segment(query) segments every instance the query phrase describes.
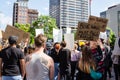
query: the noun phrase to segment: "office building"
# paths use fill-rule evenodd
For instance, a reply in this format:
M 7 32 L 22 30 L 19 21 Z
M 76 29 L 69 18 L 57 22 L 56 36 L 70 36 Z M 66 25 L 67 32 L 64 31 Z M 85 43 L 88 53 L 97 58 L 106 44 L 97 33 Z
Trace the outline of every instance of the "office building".
M 18 1 L 14 3 L 13 10 L 13 25 L 14 27 L 15 23 L 24 24 L 28 24 L 26 23 L 32 24 L 33 20 L 37 20 L 35 19 L 38 18 L 38 11 L 33 9 L 29 9 L 28 6 L 28 0 L 16 0 Z M 33 12 L 32 13 L 32 11 L 33 11 Z
M 88 11 L 88 5 L 89 7 L 88 2 L 88 0 L 50 0 L 49 3 L 49 11 L 50 9 L 49 13 L 51 17 L 55 18 L 57 22 L 57 26 L 61 28 L 68 27 L 75 27 L 73 28 L 77 27 L 78 22 L 81 21 L 88 21 L 88 14 L 89 16 Z
M 106 18 L 106 11 L 104 11 L 100 13 L 100 17 L 102 18 Z
M 28 0 L 16 0 L 18 1 L 14 3 L 13 12 L 13 24 L 14 26 L 16 22 L 17 23 L 23 24 L 27 23 L 27 21 L 28 13 L 27 15 L 28 9 Z
M 28 9 L 28 22 L 31 26 L 33 22 L 34 21 L 38 19 L 38 11 L 34 9 Z
M 120 36 L 120 4 L 118 4 L 116 5 L 111 6 L 105 11 L 100 13 L 100 16 L 104 18 L 107 18 L 108 20 L 108 25 L 107 26 L 111 28 L 115 33 L 116 37 Z

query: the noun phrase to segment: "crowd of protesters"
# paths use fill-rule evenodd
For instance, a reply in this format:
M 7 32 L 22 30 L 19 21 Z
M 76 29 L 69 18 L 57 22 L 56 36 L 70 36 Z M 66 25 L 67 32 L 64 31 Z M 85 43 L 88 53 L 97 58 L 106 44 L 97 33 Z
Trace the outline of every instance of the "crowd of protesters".
M 62 43 L 57 42 L 53 44 L 48 43 L 48 41 L 46 44 L 47 38 L 43 35 L 41 34 L 34 38 L 34 46 L 30 46 L 26 43 L 24 43 L 25 45 L 21 47 L 21 45 L 17 45 L 17 39 L 19 39 L 15 36 L 10 36 L 8 40 L 8 44 L 4 46 L 3 47 L 0 52 L 0 80 L 112 80 L 112 77 L 115 76 L 115 80 L 120 80 L 120 41 L 118 37 L 116 40 L 115 46 L 119 46 L 114 48 L 114 50 L 111 50 L 110 46 L 108 44 L 105 40 L 101 38 L 95 41 L 85 41 L 80 44 L 76 42 L 74 44 L 74 48 L 71 50 L 66 47 L 67 45 L 68 44 L 64 41 L 60 42 Z M 112 70 L 113 67 L 113 69 L 115 74 L 111 74 Z

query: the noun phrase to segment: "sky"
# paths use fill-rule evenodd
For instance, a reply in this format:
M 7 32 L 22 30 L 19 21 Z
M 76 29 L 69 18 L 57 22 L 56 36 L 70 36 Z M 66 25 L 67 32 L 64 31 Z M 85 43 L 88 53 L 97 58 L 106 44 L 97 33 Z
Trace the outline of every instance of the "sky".
M 9 24 L 12 25 L 12 19 L 13 7 L 13 3 L 17 1 L 18 0 L 0 0 L 0 26 L 3 25 Z M 107 10 L 107 8 L 113 5 L 118 4 L 120 3 L 120 0 L 92 0 L 91 3 L 91 15 L 98 16 L 99 18 L 100 12 Z M 44 15 L 49 15 L 49 0 L 29 0 L 28 5 L 29 8 L 32 9 L 36 9 L 40 12 L 38 13 Z

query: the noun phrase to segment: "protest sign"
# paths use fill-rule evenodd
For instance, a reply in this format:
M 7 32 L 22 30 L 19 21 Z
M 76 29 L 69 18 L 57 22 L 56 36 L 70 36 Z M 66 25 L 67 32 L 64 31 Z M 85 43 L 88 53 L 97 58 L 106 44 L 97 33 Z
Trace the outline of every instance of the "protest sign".
M 53 38 L 54 42 L 61 42 L 62 40 L 62 29 L 58 30 L 60 29 L 57 29 L 53 28 Z
M 71 28 L 68 28 L 67 26 L 66 30 L 66 34 L 70 34 L 71 32 Z
M 64 34 L 64 40 L 67 44 L 66 47 L 71 50 L 74 49 L 74 34 Z
M 44 34 L 44 30 L 42 29 L 35 29 L 36 36 L 39 34 Z
M 23 31 L 19 29 L 14 27 L 14 26 L 7 25 L 5 32 L 3 34 L 3 39 L 8 39 L 10 35 L 11 37 L 13 35 L 18 37 L 18 43 L 21 42 L 21 41 L 26 39 L 30 37 L 29 33 Z
M 94 25 L 87 23 L 83 22 L 79 22 L 78 25 L 78 27 L 76 35 L 76 40 L 97 40 L 99 37 L 100 32 L 100 28 L 95 25 Z
M 98 17 L 94 16 L 90 16 L 88 22 L 89 24 L 93 24 L 97 26 L 98 27 L 100 27 L 100 31 L 103 32 L 107 31 L 106 30 L 108 19 Z

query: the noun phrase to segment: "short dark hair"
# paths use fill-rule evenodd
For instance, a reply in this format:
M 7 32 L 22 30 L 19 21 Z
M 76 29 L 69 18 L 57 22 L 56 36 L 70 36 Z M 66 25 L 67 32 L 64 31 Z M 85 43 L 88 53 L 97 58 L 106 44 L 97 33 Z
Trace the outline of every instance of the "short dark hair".
M 61 44 L 59 42 L 55 42 L 53 46 L 54 48 L 56 44 Z
M 16 36 L 9 36 L 8 40 L 10 45 L 17 44 L 18 37 Z
M 62 41 L 60 45 L 63 47 L 67 47 L 65 46 L 67 45 L 65 41 Z
M 36 38 L 35 36 L 34 42 L 35 40 L 35 46 L 38 47 L 43 47 L 41 46 L 45 45 L 46 40 L 47 42 L 47 37 L 42 34 L 39 34 Z

